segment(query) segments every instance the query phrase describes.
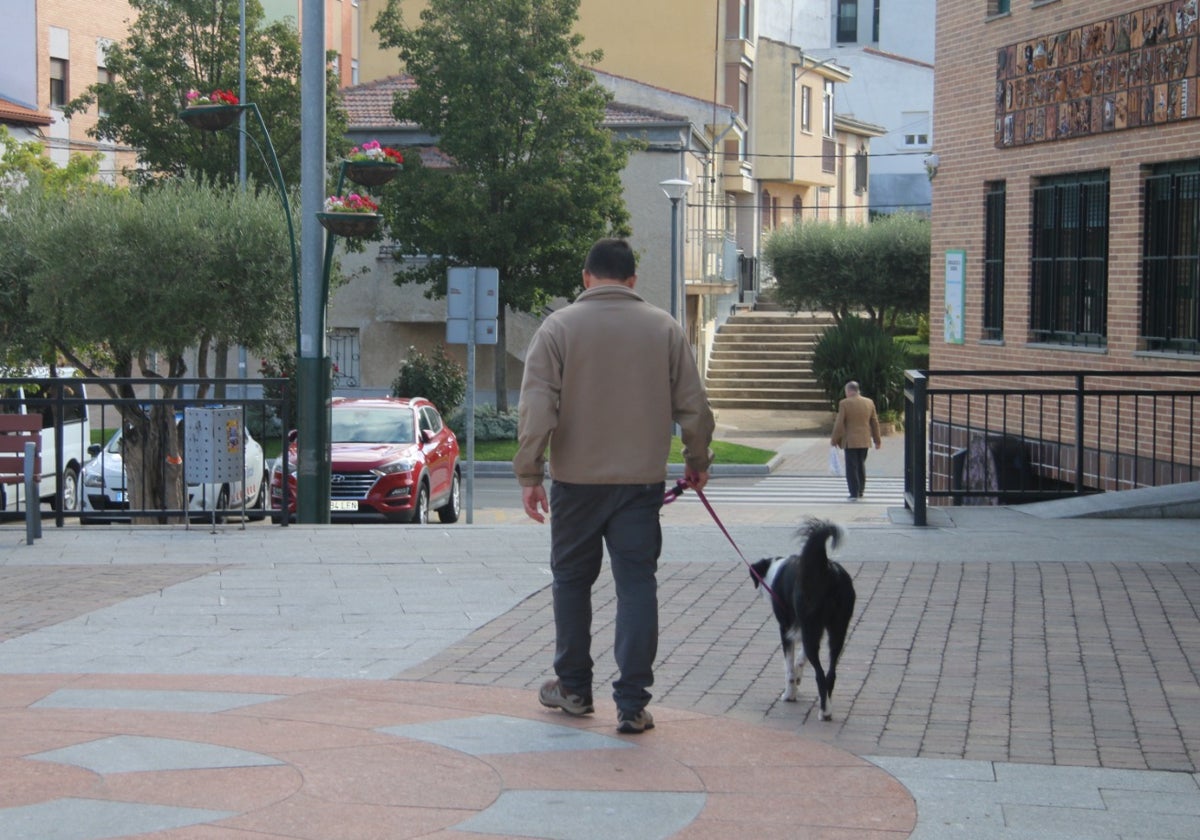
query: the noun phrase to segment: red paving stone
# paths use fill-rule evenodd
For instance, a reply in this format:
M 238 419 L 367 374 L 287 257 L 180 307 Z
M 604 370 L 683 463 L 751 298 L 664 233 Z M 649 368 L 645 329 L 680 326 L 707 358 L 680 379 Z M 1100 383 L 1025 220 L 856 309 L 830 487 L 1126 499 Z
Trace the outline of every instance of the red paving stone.
M 250 840 L 269 837 L 302 840 L 350 840 L 479 837 L 454 827 L 493 804 L 502 792 L 530 790 L 676 792 L 706 794 L 704 808 L 677 838 L 903 838 L 915 828 L 916 806 L 906 790 L 883 770 L 841 749 L 794 734 L 656 705 L 656 730 L 636 738 L 616 737 L 612 722 L 601 716 L 577 719 L 540 708 L 528 691 L 410 681 L 347 681 L 235 676 L 13 675 L 0 679 L 0 807 L 31 805 L 68 797 L 218 810 L 236 814 L 217 822 L 138 835 L 147 840 Z M 33 754 L 118 735 L 137 735 L 212 744 L 266 755 L 282 765 L 99 774 L 72 766 L 28 758 Z M 424 741 L 376 731 L 380 728 L 484 716 L 498 715 L 593 731 L 634 748 L 473 755 Z M 215 713 L 34 707 L 38 700 L 60 689 L 122 689 L 266 693 L 283 698 Z

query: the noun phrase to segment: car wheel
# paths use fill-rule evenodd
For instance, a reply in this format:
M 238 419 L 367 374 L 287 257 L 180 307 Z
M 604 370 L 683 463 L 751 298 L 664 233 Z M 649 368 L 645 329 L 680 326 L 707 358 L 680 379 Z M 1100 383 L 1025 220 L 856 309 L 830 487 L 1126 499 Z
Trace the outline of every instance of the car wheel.
M 428 523 L 429 513 L 429 493 L 428 484 L 422 480 L 419 486 L 417 497 L 412 514 L 411 523 L 424 525 Z
M 449 499 L 445 505 L 436 510 L 441 523 L 453 523 L 458 521 L 461 511 L 460 475 L 457 469 L 453 472 Z
M 73 511 L 77 509 L 79 500 L 78 487 L 78 473 L 75 468 L 69 466 L 64 470 L 61 483 L 64 511 Z M 52 508 L 57 510 L 58 500 L 57 494 L 52 501 Z

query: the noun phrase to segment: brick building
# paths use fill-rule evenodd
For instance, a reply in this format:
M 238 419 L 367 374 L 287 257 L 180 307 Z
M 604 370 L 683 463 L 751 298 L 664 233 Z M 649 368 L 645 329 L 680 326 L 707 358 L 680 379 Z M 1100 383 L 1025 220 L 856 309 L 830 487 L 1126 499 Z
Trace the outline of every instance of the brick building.
M 931 369 L 936 370 L 1125 371 L 1181 374 L 1166 380 L 1140 376 L 1139 388 L 1166 392 L 1197 388 L 1200 365 L 1200 33 L 1196 0 L 1148 3 L 1143 0 L 977 0 L 937 5 L 934 146 L 928 162 L 933 182 Z M 1146 426 L 1196 424 L 1197 401 L 1170 397 L 1157 402 L 1089 401 L 1077 423 L 1074 407 L 1039 407 L 1038 426 L 1032 427 L 1028 408 L 990 406 L 973 423 L 957 420 L 935 405 L 930 434 L 950 449 L 965 446 L 971 431 L 1019 433 L 1035 471 L 1061 473 L 1086 433 L 1083 483 L 1089 487 L 1132 486 L 1200 478 L 1191 436 L 1184 434 L 1148 443 Z M 1022 377 L 1018 387 L 1059 388 L 1061 378 Z M 1112 377 L 1112 387 L 1129 388 L 1131 379 Z
M 109 46 L 124 39 L 132 12 L 126 0 L 95 2 L 89 0 L 13 0 L 14 8 L 5 10 L 13 15 L 14 31 L 35 31 L 36 51 L 33 65 L 17 65 L 9 68 L 20 90 L 22 80 L 32 80 L 36 96 L 36 111 L 49 117 L 49 123 L 42 128 L 42 139 L 52 160 L 59 165 L 65 165 L 72 153 L 101 153 L 101 176 L 110 181 L 115 179 L 122 168 L 131 165 L 135 159 L 134 151 L 113 142 L 91 138 L 86 132 L 97 124 L 98 112 L 96 106 L 67 120 L 63 115 L 63 106 L 93 83 L 107 79 L 106 53 Z M 22 21 L 34 21 L 30 30 L 23 29 Z

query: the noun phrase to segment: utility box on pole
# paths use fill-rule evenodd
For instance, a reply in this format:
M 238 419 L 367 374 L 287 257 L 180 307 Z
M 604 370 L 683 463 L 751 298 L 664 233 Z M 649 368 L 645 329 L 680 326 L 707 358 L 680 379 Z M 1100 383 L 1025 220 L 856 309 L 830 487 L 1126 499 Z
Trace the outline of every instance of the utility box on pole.
M 237 483 L 242 480 L 245 460 L 245 436 L 242 420 L 242 410 L 238 408 L 210 408 L 186 407 L 184 419 L 184 469 L 186 482 L 190 485 Z

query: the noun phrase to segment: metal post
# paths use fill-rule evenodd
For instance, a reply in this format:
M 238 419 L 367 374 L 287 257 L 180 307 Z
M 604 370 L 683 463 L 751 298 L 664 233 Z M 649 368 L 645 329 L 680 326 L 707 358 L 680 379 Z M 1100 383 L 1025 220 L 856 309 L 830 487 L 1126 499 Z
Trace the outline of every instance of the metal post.
M 301 283 L 299 331 L 299 354 L 297 359 L 299 448 L 297 470 L 297 522 L 302 523 L 328 523 L 330 491 L 330 360 L 325 354 L 325 304 L 323 292 L 324 231 L 315 214 L 323 207 L 325 184 L 325 97 L 326 73 L 324 48 L 325 0 L 303 0 L 301 23 L 301 203 L 304 210 L 301 223 Z
M 239 102 L 247 102 L 246 73 L 246 13 L 245 0 L 240 0 L 239 19 Z M 238 157 L 239 161 L 239 183 L 244 191 L 247 179 L 247 173 L 245 121 L 245 110 L 239 116 L 239 126 L 241 130 L 239 137 Z
M 476 299 L 478 284 L 478 268 L 474 266 L 471 270 L 471 281 L 467 299 L 467 380 L 468 384 L 465 411 L 467 442 L 467 466 L 468 472 L 466 486 L 466 524 L 473 524 L 474 483 L 475 471 L 475 435 L 474 424 L 475 402 L 476 354 L 475 329 L 476 325 Z
M 678 297 L 678 224 L 677 219 L 679 198 L 671 197 L 671 219 L 670 246 L 671 250 L 670 259 L 670 280 L 671 284 L 670 303 L 671 314 L 674 319 L 679 320 Z

